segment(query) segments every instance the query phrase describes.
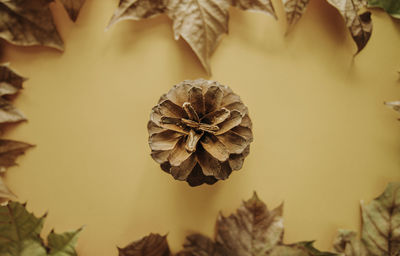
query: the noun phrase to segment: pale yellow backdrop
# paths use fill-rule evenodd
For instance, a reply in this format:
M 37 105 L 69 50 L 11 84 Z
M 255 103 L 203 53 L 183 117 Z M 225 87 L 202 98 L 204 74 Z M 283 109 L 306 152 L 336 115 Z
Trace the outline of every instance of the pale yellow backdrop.
M 255 191 L 271 208 L 285 202 L 285 241 L 289 243 L 301 240 L 317 240 L 316 246 L 329 250 L 338 228 L 359 230 L 359 203 L 361 199 L 369 201 L 379 194 L 389 181 L 400 181 L 400 125 L 397 114 L 384 106 L 382 101 L 400 99 L 400 87 L 397 71 L 400 67 L 400 25 L 380 11 L 373 11 L 374 33 L 367 47 L 353 60 L 355 47 L 338 13 L 323 0 L 312 0 L 307 12 L 289 36 L 284 37 L 285 25 L 281 4 L 276 1 L 280 22 L 263 14 L 231 10 L 230 34 L 223 39 L 211 60 L 213 75 L 208 77 L 189 47 L 182 41 L 174 42 L 170 19 L 165 16 L 139 22 L 123 21 L 105 32 L 106 26 L 119 1 L 88 0 L 76 24 L 71 22 L 59 4 L 52 6 L 60 32 L 66 44 L 64 53 L 41 47 L 24 48 L 7 45 L 2 59 L 29 79 L 15 104 L 28 116 L 30 121 L 7 131 L 6 137 L 34 143 L 38 146 L 18 160 L 20 166 L 9 169 L 6 181 L 22 202 L 28 202 L 28 209 L 39 215 L 49 211 L 43 234 L 47 234 L 53 227 L 58 233 L 85 225 L 77 247 L 80 256 L 117 255 L 116 246 L 122 246 L 151 232 L 167 233 L 173 252 L 179 249 L 186 235 L 196 230 L 211 236 L 218 211 L 229 214 Z M 248 106 L 254 123 L 254 141 L 243 169 L 232 174 L 229 180 L 214 185 L 192 188 L 164 173 L 149 155 L 146 125 L 151 109 L 161 94 L 180 81 L 201 77 L 214 79 L 230 86 Z

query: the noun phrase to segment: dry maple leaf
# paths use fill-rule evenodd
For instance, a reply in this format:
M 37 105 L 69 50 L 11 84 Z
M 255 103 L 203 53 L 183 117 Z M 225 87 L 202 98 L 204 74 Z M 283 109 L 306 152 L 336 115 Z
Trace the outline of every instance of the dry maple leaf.
M 384 104 L 389 107 L 398 112 L 400 112 L 400 101 L 393 101 L 391 102 L 385 102 Z M 400 121 L 400 118 L 399 119 Z
M 10 95 L 15 95 L 22 88 L 22 84 L 26 79 L 19 75 L 8 67 L 8 64 L 0 64 L 0 124 L 16 122 L 26 120 L 25 116 L 21 112 L 15 108 L 7 98 Z
M 2 203 L 9 200 L 15 200 L 16 198 L 15 194 L 12 192 L 10 190 L 5 184 L 2 177 L 0 175 L 0 203 Z
M 16 197 L 8 188 L 5 184 L 3 180 L 3 176 L 7 168 L 16 165 L 15 161 L 17 157 L 25 153 L 25 151 L 34 146 L 23 142 L 14 141 L 10 140 L 0 139 L 0 202 L 2 202 L 10 200 L 14 200 Z
M 4 64 L 0 65 L 0 96 L 7 95 L 11 95 L 15 94 L 20 90 L 24 88 L 22 87 L 23 83 L 26 79 L 18 74 L 14 71 L 10 69 L 8 64 Z
M 362 220 L 362 225 L 361 240 L 358 239 L 355 232 L 344 230 L 340 230 L 334 244 L 335 250 L 341 253 L 345 256 L 395 256 L 400 255 L 400 183 L 390 183 L 381 195 L 368 204 L 361 202 Z
M 283 243 L 283 234 L 284 230 L 282 212 L 284 206 L 281 205 L 271 211 L 267 207 L 254 192 L 254 196 L 249 200 L 242 203 L 235 214 L 225 217 L 221 215 L 217 218 L 215 241 L 203 235 L 198 234 L 189 235 L 186 239 L 183 250 L 176 254 L 176 256 L 271 256 L 330 256 L 337 255 L 332 253 L 319 251 L 312 246 L 312 242 L 302 242 L 288 245 Z M 165 236 L 152 234 L 136 242 L 132 243 L 126 247 L 120 250 L 120 256 L 167 256 L 171 255 Z
M 76 21 L 76 20 L 83 5 L 85 1 L 86 0 L 60 0 L 63 5 L 65 8 L 71 20 Z
M 26 120 L 26 117 L 17 109 L 7 100 L 1 97 L 0 98 L 0 124 L 8 123 L 12 123 Z
M 372 26 L 371 13 L 364 10 L 367 5 L 366 0 L 327 0 L 331 5 L 337 9 L 343 18 L 348 29 L 353 39 L 357 46 L 357 50 L 356 54 L 358 53 L 365 47 L 369 40 L 372 32 Z M 308 4 L 310 0 L 283 0 L 285 10 L 287 19 L 288 26 L 288 30 L 297 23 L 305 11 Z
M 284 8 L 286 15 L 288 30 L 298 22 L 301 17 L 304 13 L 309 2 L 309 0 L 283 0 Z
M 8 202 L 8 204 L 4 206 L 0 206 L 0 255 L 5 256 L 78 256 L 74 248 L 79 234 L 82 229 L 70 232 L 66 232 L 61 234 L 57 234 L 53 231 L 47 236 L 47 246 L 44 245 L 44 242 L 40 236 L 46 215 L 40 218 L 35 217 L 34 215 L 26 210 L 25 205 L 15 202 Z
M 356 44 L 358 49 L 356 54 L 360 52 L 365 46 L 369 40 L 372 32 L 372 27 L 371 12 L 364 10 L 367 4 L 366 0 L 327 0 L 330 4 L 338 10 L 344 19 L 345 23 L 351 34 L 353 39 Z
M 52 47 L 61 50 L 63 49 L 63 43 L 56 29 L 50 9 L 49 10 L 49 5 L 52 0 L 0 0 L 0 37 L 13 44 L 24 46 L 39 45 Z
M 138 20 L 155 16 L 159 14 L 164 13 L 170 17 L 173 21 L 173 26 L 175 41 L 181 37 L 188 43 L 195 53 L 203 66 L 209 74 L 211 73 L 209 59 L 219 42 L 223 34 L 228 32 L 229 6 L 235 6 L 244 10 L 252 10 L 261 11 L 276 17 L 274 9 L 270 0 L 174 0 L 120 0 L 119 6 L 115 12 L 108 26 L 110 26 L 122 20 Z
M 396 111 L 400 112 L 400 101 L 393 101 L 391 102 L 385 102 L 385 106 L 386 104 L 387 106 L 392 108 Z
M 247 108 L 242 102 L 239 96 L 234 93 L 230 88 L 215 81 L 200 79 L 196 80 L 186 80 L 175 86 L 166 94 L 161 97 L 158 104 L 152 110 L 148 124 L 149 138 L 149 144 L 152 151 L 151 155 L 156 162 L 160 164 L 162 169 L 171 174 L 176 180 L 185 180 L 192 186 L 197 186 L 204 183 L 211 184 L 228 178 L 232 171 L 241 169 L 245 158 L 249 153 L 250 144 L 253 140 L 252 125 Z
M 0 67 L 0 124 L 5 125 L 3 124 L 25 120 L 25 118 L 18 110 L 14 108 L 6 98 L 10 95 L 14 95 L 18 93 L 18 91 L 22 89 L 22 85 L 25 79 L 9 68 L 7 64 L 2 64 Z M 4 174 L 5 170 L 9 167 L 16 165 L 15 159 L 22 154 L 28 149 L 32 147 L 30 144 L 11 140 L 0 139 L 0 175 Z M 15 198 L 14 194 L 7 188 L 3 181 L 2 176 L 0 176 L 0 201 L 4 201 Z
M 25 153 L 25 151 L 34 146 L 27 143 L 16 141 L 10 140 L 0 139 L 0 172 L 4 172 L 6 168 L 17 165 L 15 161 L 17 157 Z
M 162 236 L 158 234 L 151 234 L 138 241 L 136 241 L 123 248 L 118 248 L 119 256 L 139 256 L 143 255 L 150 256 L 170 256 L 170 250 L 166 238 L 166 236 Z

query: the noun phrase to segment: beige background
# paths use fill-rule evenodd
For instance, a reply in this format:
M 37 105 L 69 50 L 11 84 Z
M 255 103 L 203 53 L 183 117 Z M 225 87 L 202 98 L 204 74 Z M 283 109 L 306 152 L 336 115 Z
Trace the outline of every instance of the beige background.
M 328 250 L 338 228 L 359 230 L 359 199 L 369 201 L 380 193 L 389 181 L 400 181 L 400 139 L 398 115 L 381 104 L 386 100 L 400 99 L 400 88 L 397 71 L 400 66 L 400 26 L 381 11 L 373 11 L 374 27 L 373 35 L 365 50 L 353 60 L 355 47 L 338 13 L 323 0 L 313 0 L 303 18 L 289 36 L 284 37 L 285 26 L 281 5 L 276 1 L 280 22 L 263 14 L 231 10 L 230 34 L 223 39 L 212 59 L 213 79 L 230 86 L 248 106 L 254 123 L 255 140 L 243 169 L 232 174 L 229 180 L 214 185 L 192 188 L 164 173 L 149 155 L 146 125 L 151 107 L 155 105 L 160 95 L 181 80 L 208 77 L 189 47 L 182 41 L 174 42 L 170 19 L 165 16 L 139 22 L 129 21 L 121 22 L 105 33 L 105 28 L 119 1 L 88 0 L 76 24 L 71 22 L 59 4 L 51 6 L 67 50 L 62 54 L 55 50 L 38 47 L 25 48 L 8 45 L 2 60 L 11 62 L 11 66 L 30 79 L 15 103 L 28 117 L 30 121 L 7 131 L 7 137 L 37 144 L 35 148 L 19 159 L 20 166 L 10 169 L 6 181 L 22 202 L 28 201 L 28 209 L 39 215 L 49 211 L 43 235 L 53 228 L 60 232 L 86 225 L 77 246 L 80 256 L 103 255 L 118 255 L 115 246 L 122 246 L 151 232 L 167 233 L 172 249 L 178 251 L 186 235 L 195 230 L 212 236 L 215 218 L 220 210 L 228 215 L 255 191 L 272 208 L 285 201 L 285 241 L 289 243 L 301 240 L 317 240 L 316 246 Z

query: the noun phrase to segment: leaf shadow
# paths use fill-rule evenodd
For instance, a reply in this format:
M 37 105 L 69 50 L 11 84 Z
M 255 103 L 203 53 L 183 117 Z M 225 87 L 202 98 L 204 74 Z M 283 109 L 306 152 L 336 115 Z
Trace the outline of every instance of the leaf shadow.
M 34 59 L 40 56 L 44 58 L 60 58 L 63 52 L 59 50 L 53 48 L 42 46 L 20 46 L 12 44 L 1 39 L 0 42 L 0 46 L 1 50 L 0 59 L 1 62 L 10 62 L 11 57 L 17 52 L 19 56 L 23 56 L 26 62 Z M 12 68 L 12 62 L 11 65 Z
M 175 41 L 178 48 L 180 63 L 181 63 L 177 74 L 179 77 L 183 77 L 180 80 L 190 79 L 205 78 L 212 76 L 212 55 L 210 58 L 211 74 L 208 74 L 202 65 L 200 61 L 189 45 L 181 38 L 177 41 Z
M 394 27 L 397 31 L 400 36 L 400 19 L 398 19 L 391 17 L 393 27 Z
M 241 41 L 247 47 L 253 48 L 269 54 L 278 55 L 280 54 L 278 49 L 283 39 L 283 33 L 281 24 L 281 21 L 275 19 L 271 16 L 267 14 L 259 12 L 253 12 L 240 10 L 236 8 L 230 8 L 229 15 L 230 13 L 229 24 L 229 32 L 223 36 L 222 41 L 226 40 L 231 34 L 235 34 L 235 38 Z M 256 23 L 262 22 L 262 26 L 257 26 L 257 28 L 251 27 Z
M 135 21 L 131 20 L 119 22 L 108 29 L 107 33 L 111 33 L 110 37 L 112 38 L 106 47 L 106 51 L 112 49 L 117 50 L 119 55 L 124 54 L 135 55 L 135 52 L 139 51 L 147 42 L 148 38 L 154 38 L 153 34 L 157 33 L 157 40 L 167 41 L 164 47 L 165 51 L 158 57 L 162 62 L 166 63 L 171 75 L 179 77 L 183 80 L 193 77 L 206 76 L 207 74 L 202 67 L 197 57 L 188 44 L 181 38 L 175 41 L 172 29 L 172 21 L 165 15 L 159 15 L 156 17 Z M 173 48 L 168 50 L 169 45 L 172 41 Z M 169 62 L 169 60 L 174 60 L 172 66 Z
M 4 40 L 0 40 L 0 61 L 7 61 L 7 58 L 9 58 L 9 52 L 18 52 L 19 55 L 29 55 L 29 57 L 36 57 L 44 55 L 47 57 L 60 58 L 66 49 L 66 40 L 74 27 L 74 23 L 70 20 L 64 8 L 60 2 L 51 2 L 50 5 L 50 9 L 52 13 L 53 20 L 56 26 L 58 32 L 64 43 L 64 51 L 60 51 L 60 50 L 49 47 L 36 45 L 32 46 L 21 46 L 10 43 Z M 90 0 L 87 1 L 91 2 Z
M 140 181 L 136 182 L 135 191 L 126 197 L 130 203 L 137 205 L 137 210 L 132 211 L 130 220 L 126 225 L 126 234 L 130 237 L 138 238 L 151 232 L 154 233 L 167 234 L 171 244 L 179 244 L 179 249 L 187 235 L 192 233 L 193 227 L 202 226 L 208 228 L 204 231 L 212 232 L 208 227 L 214 224 L 214 215 L 211 222 L 207 214 L 215 215 L 206 209 L 212 204 L 215 205 L 215 201 L 220 190 L 220 186 L 216 185 L 211 186 L 205 185 L 193 188 L 189 186 L 186 182 L 174 180 L 172 176 L 161 170 L 159 165 L 153 161 L 146 151 L 143 155 L 147 155 L 146 163 L 143 170 L 137 177 Z M 145 195 L 146 201 L 141 200 Z M 165 220 L 160 224 L 160 220 Z M 193 226 L 188 227 L 188 223 Z M 200 232 L 205 230 L 196 230 Z M 130 171 L 138 171 L 137 169 Z
M 312 45 L 316 43 L 316 39 L 313 35 L 314 31 L 306 30 L 308 31 L 298 31 L 302 28 L 298 28 L 304 23 L 314 23 L 320 30 L 324 31 L 324 36 L 329 37 L 329 39 L 337 45 L 341 45 L 345 42 L 348 37 L 348 31 L 346 27 L 345 23 L 339 12 L 325 0 L 311 0 L 303 16 L 288 35 L 289 40 L 296 36 L 295 34 L 300 33 L 304 33 L 308 34 L 307 38 L 310 44 Z
M 105 27 L 105 32 L 112 34 L 110 35 L 113 39 L 108 43 L 116 43 L 120 47 L 119 50 L 124 51 L 131 50 L 140 40 L 144 40 L 146 35 L 154 33 L 162 26 L 167 26 L 166 23 L 170 24 L 169 18 L 164 15 L 158 15 L 158 16 L 150 18 L 137 21 L 135 20 L 126 20 L 118 22 L 109 27 Z M 169 37 L 169 33 L 163 33 L 161 37 L 165 38 Z
M 296 58 L 300 57 L 310 59 L 315 58 L 318 63 L 325 66 L 333 71 L 339 76 L 345 76 L 346 79 L 354 71 L 357 56 L 353 56 L 357 49 L 354 43 L 343 19 L 337 9 L 332 6 L 325 0 L 311 0 L 303 16 L 298 23 L 294 25 L 286 36 L 285 43 L 290 55 Z M 313 54 L 307 54 L 308 51 Z
M 207 213 L 207 209 L 210 208 L 210 205 L 214 205 L 218 197 L 218 193 L 222 190 L 221 189 L 224 185 L 224 181 L 220 181 L 213 185 L 204 184 L 197 187 L 191 187 L 185 182 L 180 182 L 183 183 L 173 187 L 172 196 L 174 198 L 172 207 L 174 208 L 177 219 L 185 217 L 189 215 L 191 219 L 191 223 L 196 223 L 196 226 L 202 226 L 206 227 L 210 225 L 210 219 L 204 217 Z M 187 228 L 185 230 L 181 230 L 179 236 L 184 237 L 194 230 Z M 203 230 L 208 233 L 213 230 Z M 212 219 L 212 225 L 214 225 L 214 219 Z M 210 210 L 207 214 L 211 214 Z M 200 229 L 196 232 L 202 231 Z

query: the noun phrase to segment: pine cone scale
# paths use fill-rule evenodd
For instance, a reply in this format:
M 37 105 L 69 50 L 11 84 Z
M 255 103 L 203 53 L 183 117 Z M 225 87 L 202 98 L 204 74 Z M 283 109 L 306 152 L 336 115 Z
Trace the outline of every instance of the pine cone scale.
M 168 162 L 168 158 L 170 153 L 171 153 L 171 150 L 153 150 L 151 154 L 151 156 L 157 163 L 162 164 Z
M 231 110 L 233 111 L 230 111 L 230 116 L 225 120 L 219 124 L 219 130 L 215 132 L 215 135 L 220 135 L 226 132 L 227 132 L 237 126 L 239 126 L 242 121 L 242 115 L 239 111 L 235 110 Z
M 216 136 L 212 135 L 207 135 L 209 136 L 204 136 L 204 138 L 201 142 L 203 148 L 215 158 L 222 162 L 227 160 L 229 157 L 229 152 L 225 145 L 220 142 Z
M 251 129 L 247 127 L 239 125 L 231 129 L 231 131 L 237 134 L 245 139 L 250 142 L 252 142 L 253 138 L 253 135 Z
M 197 154 L 196 154 L 198 161 L 198 162 L 202 169 L 203 174 L 207 176 L 212 176 L 218 179 L 221 179 L 220 174 L 221 176 L 221 165 L 219 161 L 215 158 L 210 155 L 206 150 L 199 150 Z
M 196 122 L 200 122 L 200 120 L 199 116 L 194 108 L 191 103 L 187 102 L 186 101 L 183 105 L 183 109 L 184 109 L 190 121 L 191 120 L 192 120 Z
M 202 117 L 201 121 L 206 123 L 210 123 L 214 125 L 217 125 L 221 123 L 230 117 L 230 112 L 229 110 L 225 108 L 222 108 L 218 110 L 210 113 Z
M 179 166 L 172 166 L 170 167 L 170 171 L 173 177 L 178 180 L 186 180 L 192 171 L 195 166 L 196 166 L 197 160 L 194 154 L 193 154 Z
M 221 88 L 213 85 L 214 86 L 209 87 L 207 91 L 204 96 L 205 112 L 208 113 L 212 112 L 219 109 L 221 105 L 223 96 L 223 92 Z
M 216 137 L 225 145 L 225 146 L 231 154 L 238 154 L 242 153 L 247 146 L 248 144 L 247 140 L 241 136 L 231 131 L 230 131 Z
M 186 146 L 186 150 L 190 152 L 194 152 L 196 149 L 197 144 L 199 140 L 200 140 L 204 133 L 203 132 L 197 133 L 192 129 L 191 129 L 188 136 L 187 135 Z
M 167 159 L 172 166 L 178 166 L 180 165 L 191 156 L 192 152 L 190 152 L 187 150 L 186 149 L 186 138 L 182 136 L 170 153 Z
M 241 169 L 245 158 L 249 153 L 249 146 L 240 154 L 232 154 L 229 159 L 228 163 L 232 170 L 239 170 Z
M 190 82 L 183 81 L 179 86 L 177 85 L 174 86 L 165 96 L 166 99 L 168 99 L 176 104 L 176 105 L 181 106 L 186 102 L 187 102 L 187 96 L 189 91 L 192 87 L 192 85 L 188 83 Z
M 231 111 L 233 110 L 237 110 L 238 111 L 244 115 L 247 114 L 248 110 L 246 106 L 243 103 L 239 102 L 234 102 L 227 105 L 222 106 L 224 107 Z
M 148 129 L 149 135 L 150 137 L 155 134 L 160 133 L 164 131 L 165 131 L 167 130 L 159 126 L 154 122 L 150 120 L 148 123 L 147 127 Z
M 149 139 L 149 145 L 150 143 L 152 149 L 155 150 L 170 150 L 174 148 L 176 144 L 183 135 L 177 132 L 171 130 L 167 130 L 160 133 L 153 134 Z
M 248 129 L 252 129 L 252 122 L 249 116 L 246 114 L 242 119 L 242 124 L 241 122 L 240 126 L 250 128 Z
M 167 99 L 167 100 L 162 101 L 158 106 L 159 113 L 163 116 L 180 118 L 183 117 L 187 117 L 186 113 L 183 109 L 183 108 L 177 105 L 171 101 Z
M 199 116 L 203 116 L 205 111 L 204 101 L 203 99 L 202 88 L 198 87 L 193 87 L 189 90 L 188 99 L 190 103 L 193 107 L 196 112 L 197 112 Z
M 170 130 L 175 131 L 179 133 L 186 134 L 187 136 L 188 132 L 182 127 L 182 120 L 181 118 L 169 117 L 161 117 L 161 121 L 159 122 L 160 127 L 165 129 L 166 130 Z

